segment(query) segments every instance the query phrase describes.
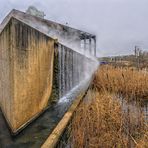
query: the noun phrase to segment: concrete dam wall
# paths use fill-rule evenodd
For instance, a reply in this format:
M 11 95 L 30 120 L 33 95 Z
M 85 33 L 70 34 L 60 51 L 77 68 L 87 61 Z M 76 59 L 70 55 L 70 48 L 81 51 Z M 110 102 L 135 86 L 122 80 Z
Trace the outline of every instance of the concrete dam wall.
M 13 16 L 9 17 L 4 21 L 2 29 L 0 33 L 0 106 L 10 128 L 13 133 L 16 133 L 41 114 L 44 110 L 50 106 L 52 102 L 58 102 L 65 101 L 64 97 L 74 89 L 80 89 L 79 86 L 81 83 L 85 82 L 90 79 L 94 72 L 96 67 L 96 62 L 93 58 L 87 57 L 80 52 L 80 53 L 61 43 L 56 39 L 48 35 L 42 30 L 31 25 L 26 22 L 28 17 L 26 15 L 25 21 L 20 20 L 20 14 L 19 19 Z M 84 40 L 83 44 L 86 49 L 85 40 L 81 32 L 81 39 L 76 43 L 80 45 L 82 39 Z M 82 51 L 85 53 L 85 50 Z

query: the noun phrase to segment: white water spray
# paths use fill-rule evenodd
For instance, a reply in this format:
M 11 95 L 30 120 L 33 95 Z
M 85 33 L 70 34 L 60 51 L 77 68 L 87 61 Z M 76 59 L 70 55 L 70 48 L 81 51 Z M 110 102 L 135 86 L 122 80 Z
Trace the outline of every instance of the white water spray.
M 68 101 L 69 96 L 70 96 L 78 90 L 80 90 L 87 85 L 90 81 L 94 73 L 97 69 L 98 65 L 98 61 L 96 61 L 94 57 L 94 59 L 91 59 L 72 50 L 68 48 L 63 45 L 59 44 L 58 50 L 59 54 L 59 67 L 59 98 L 60 98 L 58 103 L 60 103 Z

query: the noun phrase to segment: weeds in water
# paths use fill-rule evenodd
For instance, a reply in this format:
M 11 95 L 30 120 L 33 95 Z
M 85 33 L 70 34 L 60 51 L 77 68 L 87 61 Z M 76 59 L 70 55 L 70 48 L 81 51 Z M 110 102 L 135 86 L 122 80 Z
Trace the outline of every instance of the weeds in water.
M 145 134 L 145 128 L 142 116 L 142 113 L 140 119 L 138 119 L 132 116 L 132 112 L 123 112 L 121 105 L 115 95 L 113 95 L 109 93 L 100 93 L 96 92 L 92 91 L 94 92 L 90 92 L 88 97 L 87 99 L 83 101 L 78 110 L 77 110 L 71 123 L 71 132 L 70 143 L 71 147 L 78 148 L 76 147 L 85 148 L 110 148 L 114 147 L 125 148 L 134 146 L 135 147 L 141 145 L 137 142 L 140 140 L 140 142 L 146 145 L 148 144 L 145 137 L 142 136 Z M 88 99 L 91 99 L 91 103 L 90 100 L 88 103 Z M 92 95 L 90 94 L 93 93 Z
M 72 131 L 71 136 L 72 134 L 71 141 L 72 145 L 74 145 L 74 147 L 83 147 L 87 148 L 92 147 L 96 148 L 101 147 L 120 146 L 121 144 L 124 148 L 127 144 L 127 140 L 122 134 L 122 114 L 120 104 L 115 100 L 113 100 L 111 95 L 106 93 L 105 94 L 101 94 L 97 93 L 95 98 L 89 98 L 92 100 L 90 104 L 84 101 L 80 106 L 75 115 L 72 121 Z
M 114 68 L 110 66 L 102 66 L 96 73 L 95 79 L 94 79 L 92 87 L 89 91 L 85 98 L 77 110 L 69 126 L 69 134 L 68 139 L 65 143 L 64 148 L 67 145 L 72 148 L 130 148 L 134 147 L 141 148 L 148 148 L 148 132 L 147 134 L 148 129 L 147 124 L 146 126 L 144 122 L 143 113 L 139 110 L 134 110 L 131 105 L 127 101 L 127 105 L 124 101 L 131 100 L 140 100 L 142 99 L 147 100 L 148 94 L 148 73 L 144 73 L 140 71 L 127 69 L 118 68 Z
M 144 72 L 127 68 L 115 68 L 111 66 L 103 66 L 99 68 L 99 69 L 94 80 L 94 84 L 98 91 L 106 91 L 115 93 L 123 96 L 129 100 L 138 100 L 136 99 L 148 100 L 148 72 Z

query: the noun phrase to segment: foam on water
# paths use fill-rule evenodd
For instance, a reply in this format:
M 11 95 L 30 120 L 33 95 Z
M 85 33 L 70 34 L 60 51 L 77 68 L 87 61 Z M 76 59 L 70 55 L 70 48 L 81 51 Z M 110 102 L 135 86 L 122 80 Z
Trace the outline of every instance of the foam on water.
M 83 90 L 84 86 L 88 85 L 91 79 L 91 78 L 84 80 L 70 90 L 66 95 L 61 98 L 60 99 L 58 102 L 58 104 L 64 103 L 69 101 L 69 98 L 71 98 L 71 96 L 77 93 L 78 93 L 78 92 Z

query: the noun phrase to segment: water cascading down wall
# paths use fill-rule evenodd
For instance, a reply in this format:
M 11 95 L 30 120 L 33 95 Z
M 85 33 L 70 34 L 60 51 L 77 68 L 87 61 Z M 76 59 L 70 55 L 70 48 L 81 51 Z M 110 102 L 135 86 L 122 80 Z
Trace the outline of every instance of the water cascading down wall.
M 52 93 L 55 99 L 58 98 L 58 100 L 63 97 L 71 91 L 71 90 L 79 85 L 84 82 L 89 80 L 92 75 L 94 71 L 94 64 L 97 64 L 93 60 L 69 48 L 65 46 L 60 43 L 57 43 L 55 47 L 54 64 L 54 69 L 53 88 L 53 93 Z
M 41 114 L 45 109 L 49 107 L 51 103 L 57 101 L 82 82 L 88 79 L 94 70 L 93 66 L 94 62 L 93 60 L 71 49 L 60 43 L 56 40 L 41 32 L 35 28 L 31 27 L 27 24 L 17 19 L 12 17 L 5 25 L 0 32 L 0 105 L 1 109 L 10 128 L 12 133 L 16 133 L 26 126 L 30 122 Z M 85 72 L 89 70 L 89 74 Z

